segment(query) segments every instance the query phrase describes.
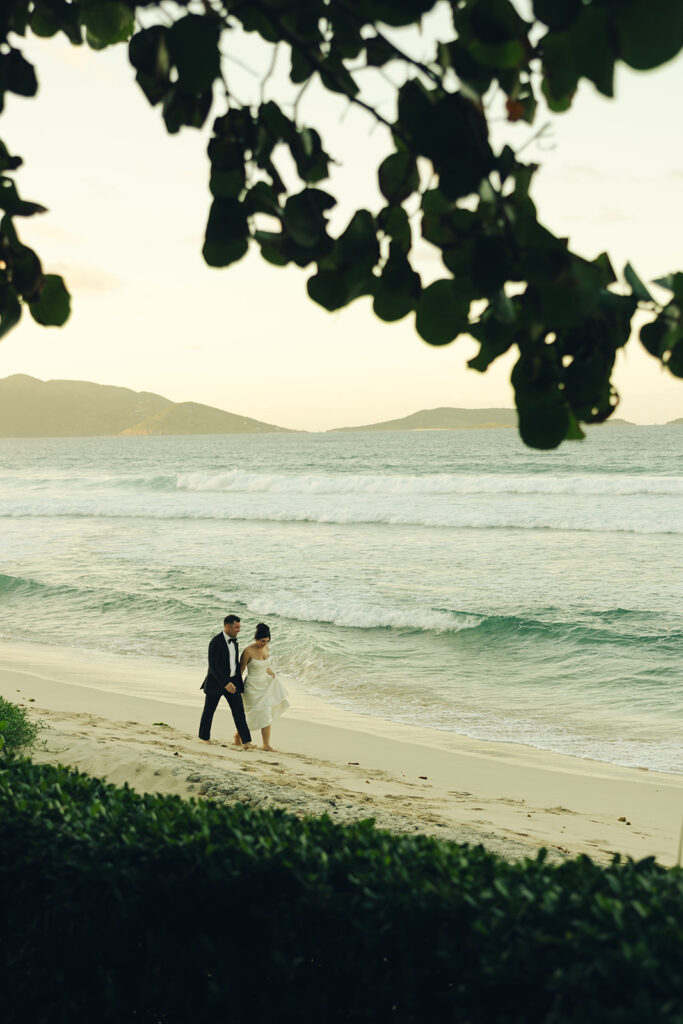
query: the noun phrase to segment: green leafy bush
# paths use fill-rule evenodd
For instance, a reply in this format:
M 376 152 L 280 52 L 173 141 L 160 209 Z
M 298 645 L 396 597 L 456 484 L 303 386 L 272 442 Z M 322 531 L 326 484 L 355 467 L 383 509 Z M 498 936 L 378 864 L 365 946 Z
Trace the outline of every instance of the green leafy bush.
M 10 758 L 0 766 L 0 884 L 4 921 L 0 958 L 3 1021 L 58 1024 L 76 1021 L 214 1024 L 243 1017 L 321 1021 L 456 1021 L 465 1024 L 527 1024 L 680 1022 L 683 1003 L 683 871 L 663 869 L 652 861 L 616 861 L 606 869 L 586 858 L 550 865 L 542 853 L 535 859 L 510 864 L 485 851 L 422 837 L 404 837 L 377 830 L 369 820 L 342 828 L 325 817 L 302 822 L 284 813 L 138 794 L 66 769 Z
M 35 741 L 38 731 L 38 725 L 29 720 L 25 708 L 15 705 L 0 696 L 0 748 L 8 751 L 23 748 L 31 748 Z

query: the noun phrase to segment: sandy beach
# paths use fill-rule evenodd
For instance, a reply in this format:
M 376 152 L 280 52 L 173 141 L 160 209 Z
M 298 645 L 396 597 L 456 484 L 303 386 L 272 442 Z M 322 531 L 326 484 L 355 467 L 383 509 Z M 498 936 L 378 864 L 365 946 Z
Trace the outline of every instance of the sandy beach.
M 127 783 L 137 790 L 280 808 L 301 816 L 326 813 L 339 822 L 374 817 L 377 826 L 399 832 L 424 833 L 459 842 L 482 845 L 509 859 L 532 855 L 543 845 L 557 860 L 583 853 L 605 863 L 617 852 L 637 859 L 652 856 L 665 866 L 676 863 L 683 810 L 683 777 L 575 758 L 523 746 L 479 741 L 440 731 L 408 727 L 346 712 L 291 691 L 292 707 L 273 727 L 274 752 L 236 750 L 232 745 L 233 726 L 226 703 L 215 714 L 212 746 L 203 745 L 196 736 L 202 701 L 198 675 L 170 663 L 140 661 L 43 646 L 1 644 L 0 649 L 0 695 L 29 709 L 30 716 L 42 725 L 33 760 L 69 765 L 117 784 Z M 140 695 L 146 673 L 169 681 L 169 700 Z

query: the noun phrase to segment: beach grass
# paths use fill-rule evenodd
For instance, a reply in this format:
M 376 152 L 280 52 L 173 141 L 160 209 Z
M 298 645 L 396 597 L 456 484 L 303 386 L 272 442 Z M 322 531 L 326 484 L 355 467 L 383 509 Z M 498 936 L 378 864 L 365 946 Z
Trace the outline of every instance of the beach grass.
M 25 707 L 17 705 L 0 696 L 0 749 L 6 751 L 30 751 L 34 746 L 40 727 L 37 722 L 29 718 Z

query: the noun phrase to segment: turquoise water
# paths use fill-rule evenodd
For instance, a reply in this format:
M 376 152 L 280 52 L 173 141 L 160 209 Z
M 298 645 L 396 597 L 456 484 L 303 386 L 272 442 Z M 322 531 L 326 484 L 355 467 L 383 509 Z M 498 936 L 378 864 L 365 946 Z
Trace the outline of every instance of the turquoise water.
M 507 740 L 618 763 L 683 773 L 683 427 L 591 429 L 588 440 L 548 454 L 525 449 L 513 430 L 176 438 L 29 439 L 0 441 L 0 638 L 172 659 L 203 674 L 207 642 L 229 610 L 243 616 L 243 637 L 262 619 L 273 629 L 273 656 L 304 690 L 354 711 L 488 739 Z

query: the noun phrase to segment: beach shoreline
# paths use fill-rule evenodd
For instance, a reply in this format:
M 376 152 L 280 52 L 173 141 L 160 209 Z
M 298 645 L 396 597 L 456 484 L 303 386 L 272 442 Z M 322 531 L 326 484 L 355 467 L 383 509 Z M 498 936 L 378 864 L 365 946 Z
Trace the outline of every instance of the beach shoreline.
M 683 806 L 683 776 L 622 767 L 513 744 L 485 741 L 349 713 L 293 692 L 291 709 L 272 728 L 276 753 L 239 751 L 232 746 L 233 724 L 226 705 L 216 712 L 212 746 L 201 744 L 196 735 L 202 702 L 196 674 L 171 662 L 149 662 L 86 651 L 74 652 L 48 646 L 1 644 L 0 649 L 0 695 L 27 708 L 32 719 L 42 724 L 33 760 L 68 765 L 117 784 L 127 783 L 140 792 L 159 792 L 285 809 L 300 816 L 326 813 L 341 822 L 374 817 L 377 826 L 405 833 L 424 833 L 459 842 L 482 845 L 511 860 L 534 855 L 543 846 L 557 859 L 583 854 L 607 863 L 616 852 L 637 859 L 651 856 L 667 867 L 676 863 Z M 156 671 L 169 678 L 169 699 L 127 691 L 130 674 Z

